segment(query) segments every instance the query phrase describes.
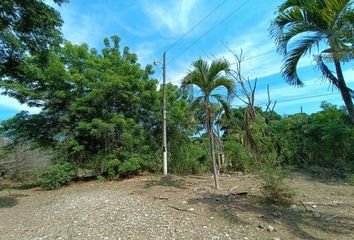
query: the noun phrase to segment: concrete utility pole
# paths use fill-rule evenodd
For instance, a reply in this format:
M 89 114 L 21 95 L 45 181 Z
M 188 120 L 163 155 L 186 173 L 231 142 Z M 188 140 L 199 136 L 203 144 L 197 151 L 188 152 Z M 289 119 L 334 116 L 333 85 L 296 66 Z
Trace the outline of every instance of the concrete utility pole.
M 166 97 L 167 93 L 166 84 L 166 52 L 164 52 L 163 55 L 163 67 L 162 65 L 163 71 L 163 174 L 166 175 L 168 174 L 167 169 L 167 125 L 166 112 L 167 114 L 166 107 Z

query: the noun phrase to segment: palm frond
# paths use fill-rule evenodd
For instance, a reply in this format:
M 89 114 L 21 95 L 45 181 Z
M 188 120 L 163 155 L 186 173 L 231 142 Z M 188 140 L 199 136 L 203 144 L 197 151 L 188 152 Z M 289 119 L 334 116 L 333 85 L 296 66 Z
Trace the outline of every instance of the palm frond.
M 318 34 L 326 34 L 327 24 L 324 23 L 318 24 L 321 20 L 312 10 L 304 11 L 296 7 L 291 9 L 284 12 L 280 12 L 276 18 L 272 23 L 270 28 L 271 36 L 275 38 L 275 41 L 277 45 L 277 49 L 279 53 L 286 55 L 288 51 L 288 44 L 291 40 L 300 35 L 309 35 L 314 33 Z
M 211 97 L 216 99 L 221 105 L 224 111 L 226 117 L 229 118 L 230 118 L 231 112 L 231 107 L 229 103 L 223 99 L 223 97 L 219 94 L 213 94 Z
M 227 98 L 230 99 L 234 97 L 236 93 L 236 89 L 233 81 L 225 77 L 219 77 L 218 79 L 211 83 L 210 87 L 213 91 L 214 90 L 218 88 L 225 88 L 227 92 Z
M 316 36 L 311 36 L 305 37 L 301 40 L 299 40 L 292 46 L 294 46 L 288 54 L 286 55 L 284 63 L 282 67 L 282 72 L 283 76 L 288 83 L 292 85 L 299 86 L 303 86 L 302 82 L 299 78 L 297 72 L 297 66 L 301 57 L 307 54 L 307 52 L 311 50 L 311 48 L 321 40 L 321 37 L 314 35 Z
M 227 74 L 230 70 L 230 64 L 226 59 L 222 58 L 220 59 L 214 59 L 210 65 L 208 73 L 208 79 L 209 81 L 213 81 L 219 78 L 222 73 L 226 73 Z
M 322 55 L 321 55 L 317 57 L 317 64 L 319 69 L 322 73 L 322 78 L 329 81 L 331 85 L 335 86 L 337 89 L 341 89 L 340 88 L 339 82 L 337 78 L 327 66 L 324 62 L 323 59 Z M 352 97 L 353 99 L 354 97 L 354 91 L 351 89 L 347 87 L 347 89 L 350 93 Z

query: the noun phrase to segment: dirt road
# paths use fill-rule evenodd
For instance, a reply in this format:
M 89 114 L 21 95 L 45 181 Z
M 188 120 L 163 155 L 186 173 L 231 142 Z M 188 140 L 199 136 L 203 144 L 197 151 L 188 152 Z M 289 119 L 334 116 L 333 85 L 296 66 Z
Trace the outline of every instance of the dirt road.
M 127 180 L 101 183 L 96 181 L 77 183 L 55 191 L 43 191 L 39 189 L 1 191 L 0 196 L 0 240 L 39 239 L 178 239 L 319 239 L 351 239 L 354 235 L 354 192 L 352 186 L 327 184 L 307 180 L 298 176 L 288 180 L 297 193 L 294 206 L 286 209 L 275 209 L 267 208 L 260 203 L 260 182 L 255 176 L 226 176 L 221 179 L 222 191 L 212 190 L 212 177 L 206 176 L 201 178 L 187 177 L 173 177 L 169 179 L 162 179 L 157 176 L 142 176 Z M 228 194 L 231 188 L 236 192 L 247 192 L 247 195 L 235 196 Z

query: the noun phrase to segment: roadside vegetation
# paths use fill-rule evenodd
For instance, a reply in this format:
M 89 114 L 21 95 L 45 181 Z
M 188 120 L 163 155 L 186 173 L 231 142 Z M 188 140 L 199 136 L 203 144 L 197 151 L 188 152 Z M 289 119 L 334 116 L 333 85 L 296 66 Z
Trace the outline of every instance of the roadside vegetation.
M 40 186 L 49 191 L 81 179 L 117 180 L 147 172 L 160 174 L 162 166 L 161 148 L 162 144 L 162 90 L 157 79 L 152 78 L 154 70 L 152 65 L 142 66 L 139 62 L 139 57 L 126 46 L 121 46 L 119 35 L 104 39 L 104 49 L 94 49 L 86 44 L 76 45 L 63 39 L 59 30 L 62 24 L 60 15 L 41 1 L 32 0 L 48 14 L 34 21 L 27 21 L 30 16 L 4 19 L 22 8 L 16 8 L 17 1 L 6 1 L 0 5 L 6 7 L 7 15 L 0 15 L 5 24 L 1 25 L 0 52 L 4 53 L 0 60 L 0 87 L 3 93 L 31 106 L 42 109 L 38 114 L 30 114 L 24 111 L 7 120 L 1 122 L 0 177 Z M 274 111 L 275 104 L 270 97 L 267 107 L 263 109 L 255 105 L 256 80 L 256 76 L 244 76 L 241 70 L 243 55 L 232 52 L 237 62 L 235 69 L 224 59 L 215 59 L 211 62 L 201 59 L 194 61 L 182 81 L 182 86 L 167 84 L 167 118 L 169 173 L 182 175 L 214 173 L 215 188 L 219 188 L 218 177 L 222 174 L 239 171 L 258 174 L 263 181 L 263 194 L 266 203 L 278 205 L 291 205 L 294 194 L 290 186 L 286 186 L 284 179 L 295 171 L 301 171 L 317 178 L 354 183 L 354 160 L 353 91 L 348 88 L 342 75 L 341 64 L 353 60 L 353 7 L 350 1 L 305 1 L 287 0 L 280 6 L 270 30 L 280 51 L 285 57 L 283 72 L 286 81 L 294 85 L 303 85 L 296 72 L 298 60 L 320 42 L 325 40 L 329 46 L 317 55 L 318 65 L 325 79 L 342 93 L 345 107 L 336 106 L 324 101 L 321 105 L 321 111 L 312 114 L 300 113 L 282 116 Z M 244 107 L 234 108 L 230 104 L 236 97 L 244 103 Z M 296 49 L 288 49 L 289 40 L 296 38 Z M 12 27 L 21 24 L 35 24 L 25 29 Z M 28 37 L 31 31 L 38 35 L 36 40 Z M 41 26 L 44 32 L 34 31 Z M 55 1 L 61 5 L 67 1 Z M 334 65 L 335 73 L 329 70 Z

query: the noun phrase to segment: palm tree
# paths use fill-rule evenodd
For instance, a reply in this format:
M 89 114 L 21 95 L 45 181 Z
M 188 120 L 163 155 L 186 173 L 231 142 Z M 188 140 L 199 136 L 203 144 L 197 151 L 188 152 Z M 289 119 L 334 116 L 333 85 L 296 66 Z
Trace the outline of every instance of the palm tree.
M 354 15 L 353 0 L 286 0 L 278 9 L 274 20 L 270 28 L 271 34 L 275 39 L 279 52 L 285 56 L 282 72 L 287 82 L 292 85 L 303 86 L 303 82 L 299 78 L 297 71 L 297 66 L 301 58 L 308 53 L 315 47 L 319 48 L 326 45 L 324 50 L 319 52 L 317 59 L 318 66 L 322 73 L 323 77 L 333 85 L 339 89 L 353 124 L 354 124 L 354 108 L 353 104 L 354 92 L 346 85 L 341 66 L 341 62 L 348 61 L 353 59 L 354 31 Z M 323 61 L 330 61 L 334 63 L 336 73 L 333 73 Z
M 185 76 L 182 82 L 182 89 L 187 89 L 192 90 L 194 86 L 198 88 L 198 96 L 193 100 L 192 109 L 198 106 L 201 106 L 205 112 L 205 123 L 209 139 L 210 147 L 210 155 L 212 162 L 215 185 L 215 189 L 219 189 L 218 176 L 215 155 L 214 141 L 213 124 L 213 120 L 211 107 L 212 103 L 219 103 L 224 109 L 225 113 L 229 113 L 229 105 L 227 101 L 230 97 L 234 94 L 235 90 L 233 82 L 224 75 L 230 71 L 230 64 L 224 59 L 216 59 L 212 61 L 210 65 L 205 61 L 201 59 L 194 61 L 192 65 L 194 69 Z M 221 94 L 215 93 L 215 89 L 226 88 L 227 98 L 226 100 Z M 193 98 L 193 92 L 190 91 L 192 96 Z

